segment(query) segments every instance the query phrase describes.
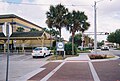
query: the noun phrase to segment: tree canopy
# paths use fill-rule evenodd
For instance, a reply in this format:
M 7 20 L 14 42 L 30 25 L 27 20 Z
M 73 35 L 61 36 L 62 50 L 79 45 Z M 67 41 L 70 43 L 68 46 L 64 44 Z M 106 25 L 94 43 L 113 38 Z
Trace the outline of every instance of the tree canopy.
M 46 24 L 47 24 L 49 28 L 53 28 L 54 27 L 57 29 L 59 29 L 60 36 L 61 38 L 61 28 L 65 26 L 66 24 L 66 15 L 68 11 L 68 9 L 63 6 L 64 5 L 59 4 L 55 6 L 51 5 L 49 11 L 48 10 L 46 14 L 47 16 Z
M 118 43 L 120 46 L 120 29 L 118 29 L 114 32 L 110 33 L 110 35 L 108 35 L 107 40 L 110 42 L 114 43 Z
M 74 43 L 77 45 L 75 46 L 80 46 L 82 42 L 82 38 L 81 40 L 82 34 L 80 32 L 78 35 L 77 33 L 74 37 Z M 72 42 L 72 36 L 70 36 L 69 41 Z

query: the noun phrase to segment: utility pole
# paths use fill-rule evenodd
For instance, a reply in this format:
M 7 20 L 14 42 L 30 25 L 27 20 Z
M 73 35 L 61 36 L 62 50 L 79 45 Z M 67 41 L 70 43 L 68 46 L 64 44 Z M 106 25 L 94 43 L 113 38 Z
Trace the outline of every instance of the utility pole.
M 97 17 L 96 19 L 97 15 L 96 10 L 97 10 L 96 5 L 98 2 L 104 1 L 105 0 L 101 0 L 97 1 L 94 1 L 94 51 L 96 55 L 97 53 L 97 21 L 96 23 Z M 113 0 L 109 0 L 111 1 Z
M 96 55 L 97 53 L 97 29 L 96 16 L 96 1 L 94 1 L 94 51 Z

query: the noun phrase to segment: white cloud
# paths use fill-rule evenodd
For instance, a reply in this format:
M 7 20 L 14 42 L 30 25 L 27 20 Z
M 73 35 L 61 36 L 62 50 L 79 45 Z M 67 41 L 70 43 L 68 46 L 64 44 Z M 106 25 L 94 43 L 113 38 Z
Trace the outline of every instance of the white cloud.
M 52 5 L 56 5 L 60 3 L 64 5 L 71 11 L 74 10 L 85 11 L 85 13 L 88 17 L 88 22 L 90 22 L 91 26 L 88 31 L 89 32 L 93 32 L 94 30 L 94 10 L 93 6 L 94 4 L 94 0 L 32 0 L 32 2 L 29 1 L 31 0 L 22 0 L 21 4 L 22 3 L 37 4 L 42 4 L 40 5 L 33 5 L 17 4 L 9 4 L 4 2 L 0 2 L 0 14 L 11 13 L 13 13 L 17 15 L 25 18 L 26 19 L 31 21 L 40 26 L 44 27 L 48 26 L 45 23 L 46 18 L 46 14 L 44 13 L 49 10 L 49 6 Z M 117 0 L 112 0 L 111 2 L 108 0 L 103 0 L 105 1 L 98 2 L 97 5 L 97 31 L 100 32 L 110 32 L 114 31 L 120 27 L 120 9 L 119 1 Z M 64 29 L 62 31 L 62 35 L 65 39 L 69 40 L 68 39 L 70 35 L 68 31 L 67 33 L 65 29 Z M 102 37 L 104 40 L 106 36 L 98 36 L 98 40 L 102 40 Z M 93 35 L 92 37 L 94 37 Z

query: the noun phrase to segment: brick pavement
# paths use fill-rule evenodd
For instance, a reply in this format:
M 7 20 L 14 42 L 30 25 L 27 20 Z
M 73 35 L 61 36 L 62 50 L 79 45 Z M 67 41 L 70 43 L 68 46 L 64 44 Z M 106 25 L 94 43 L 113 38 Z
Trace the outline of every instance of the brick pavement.
M 47 80 L 50 81 L 93 81 L 93 80 L 90 70 L 88 63 L 86 62 L 82 63 L 84 62 L 66 62 L 50 79 Z
M 81 56 L 68 59 L 62 62 L 52 62 L 51 64 L 51 62 L 40 68 L 46 68 L 46 69 L 39 73 L 27 80 L 30 81 L 42 81 L 40 80 L 45 81 L 99 81 L 97 80 L 102 81 L 120 81 L 120 76 L 119 78 L 120 72 L 120 60 L 113 60 L 97 61 L 91 61 L 88 57 L 87 55 L 81 55 Z M 55 72 L 54 68 L 55 69 L 58 68 Z M 46 78 L 48 79 L 45 79 Z
M 43 78 L 50 72 L 54 69 L 60 64 L 62 63 L 60 62 L 51 62 L 47 64 L 41 67 L 41 68 L 45 68 L 46 69 L 41 72 L 35 75 L 26 81 L 39 81 Z
M 94 68 L 95 68 L 98 75 L 100 79 L 100 81 L 120 81 L 120 60 L 113 60 L 109 61 L 97 62 L 93 62 Z

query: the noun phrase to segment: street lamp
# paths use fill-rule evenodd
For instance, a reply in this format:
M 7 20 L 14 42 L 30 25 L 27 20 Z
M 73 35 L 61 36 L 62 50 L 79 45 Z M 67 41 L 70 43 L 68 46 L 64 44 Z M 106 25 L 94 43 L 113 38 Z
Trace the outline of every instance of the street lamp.
M 96 5 L 99 1 L 100 2 L 104 0 L 100 0 L 98 1 L 94 1 L 94 51 L 96 55 L 97 53 L 97 29 L 96 16 L 97 14 L 96 13 L 97 7 L 96 9 Z M 113 0 L 109 0 L 111 1 Z

